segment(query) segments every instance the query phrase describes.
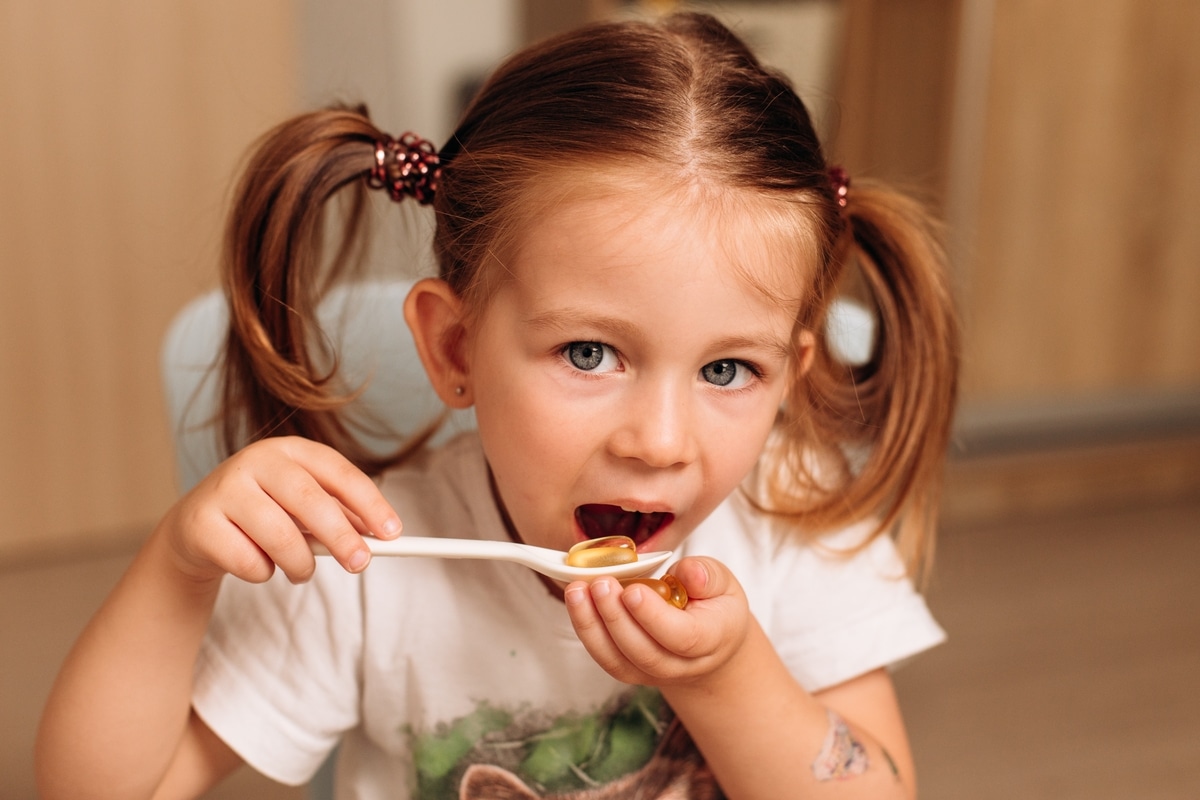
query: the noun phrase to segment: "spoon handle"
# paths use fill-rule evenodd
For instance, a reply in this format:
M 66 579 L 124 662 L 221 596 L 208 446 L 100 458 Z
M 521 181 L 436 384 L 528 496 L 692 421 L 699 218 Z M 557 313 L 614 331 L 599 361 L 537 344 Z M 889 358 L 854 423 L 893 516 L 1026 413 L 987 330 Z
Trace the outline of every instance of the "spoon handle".
M 515 562 L 555 579 L 566 581 L 577 579 L 591 580 L 604 576 L 623 578 L 647 575 L 659 568 L 673 554 L 669 551 L 642 554 L 637 561 L 604 567 L 579 567 L 567 565 L 565 552 L 515 542 L 431 537 L 402 536 L 393 540 L 382 540 L 369 537 L 363 538 L 373 554 L 384 556 L 409 556 L 457 559 L 482 559 Z M 315 555 L 329 555 L 328 548 L 310 536 L 306 536 Z
M 367 546 L 374 555 L 472 559 L 483 559 L 524 561 L 533 553 L 562 560 L 566 554 L 544 548 L 512 542 L 434 537 L 402 536 L 392 540 L 384 540 L 366 537 Z M 326 547 L 311 536 L 306 536 L 315 554 L 329 555 Z

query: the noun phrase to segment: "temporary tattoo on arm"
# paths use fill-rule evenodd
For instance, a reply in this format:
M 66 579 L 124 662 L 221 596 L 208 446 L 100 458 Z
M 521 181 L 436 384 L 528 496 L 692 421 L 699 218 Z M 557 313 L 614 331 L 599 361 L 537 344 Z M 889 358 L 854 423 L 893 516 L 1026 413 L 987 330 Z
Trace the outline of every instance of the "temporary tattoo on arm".
M 865 747 L 854 738 L 846 722 L 839 715 L 828 709 L 829 729 L 821 750 L 812 764 L 812 771 L 817 781 L 843 780 L 865 773 L 869 765 L 869 760 Z

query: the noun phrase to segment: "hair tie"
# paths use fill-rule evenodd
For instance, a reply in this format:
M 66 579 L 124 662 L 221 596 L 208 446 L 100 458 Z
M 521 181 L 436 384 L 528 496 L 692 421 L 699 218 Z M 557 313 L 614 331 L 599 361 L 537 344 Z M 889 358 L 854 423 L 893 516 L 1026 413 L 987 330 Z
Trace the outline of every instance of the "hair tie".
M 410 132 L 406 132 L 398 140 L 387 136 L 375 143 L 375 164 L 368 175 L 368 185 L 372 188 L 386 188 L 393 200 L 399 202 L 408 194 L 422 204 L 432 204 L 441 176 L 440 160 L 434 144 Z
M 848 173 L 842 166 L 835 166 L 828 169 L 828 177 L 833 191 L 836 204 L 841 208 L 845 208 L 847 204 L 847 200 L 850 184 L 850 178 Z

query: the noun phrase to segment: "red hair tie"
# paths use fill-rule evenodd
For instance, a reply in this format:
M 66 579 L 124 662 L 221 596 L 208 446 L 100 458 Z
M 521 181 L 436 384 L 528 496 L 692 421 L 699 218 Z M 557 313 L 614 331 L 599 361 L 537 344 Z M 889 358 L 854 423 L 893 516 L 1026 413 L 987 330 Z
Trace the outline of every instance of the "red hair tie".
M 397 139 L 386 136 L 375 144 L 375 164 L 368 175 L 368 185 L 373 188 L 386 188 L 393 200 L 399 202 L 408 194 L 422 204 L 432 203 L 439 184 L 441 173 L 440 161 L 434 144 L 408 131 Z
M 845 208 L 847 204 L 847 200 L 850 184 L 850 178 L 848 173 L 842 166 L 835 166 L 828 169 L 828 177 L 835 197 L 835 201 L 840 208 Z

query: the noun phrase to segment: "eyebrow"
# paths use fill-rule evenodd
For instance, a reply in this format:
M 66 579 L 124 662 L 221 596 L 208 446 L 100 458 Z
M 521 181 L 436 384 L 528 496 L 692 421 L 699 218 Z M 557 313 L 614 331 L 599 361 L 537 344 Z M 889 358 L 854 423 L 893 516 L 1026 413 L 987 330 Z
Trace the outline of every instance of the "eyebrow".
M 754 350 L 764 351 L 786 361 L 796 355 L 794 349 L 786 343 L 773 339 L 757 339 L 752 337 L 734 336 L 718 340 L 714 346 L 714 351 L 719 352 L 725 351 Z
M 626 337 L 634 337 L 637 333 L 637 326 L 623 319 L 572 309 L 560 309 L 543 312 L 530 317 L 526 321 L 531 327 L 542 330 L 561 331 L 584 326 Z
M 607 334 L 622 338 L 638 338 L 641 334 L 640 328 L 629 321 L 615 317 L 568 309 L 563 309 L 539 313 L 527 319 L 527 323 L 536 329 L 564 331 L 581 326 L 586 326 Z M 715 352 L 745 350 L 764 351 L 776 357 L 786 360 L 796 355 L 789 342 L 777 340 L 773 337 L 730 336 L 716 340 L 711 349 Z

